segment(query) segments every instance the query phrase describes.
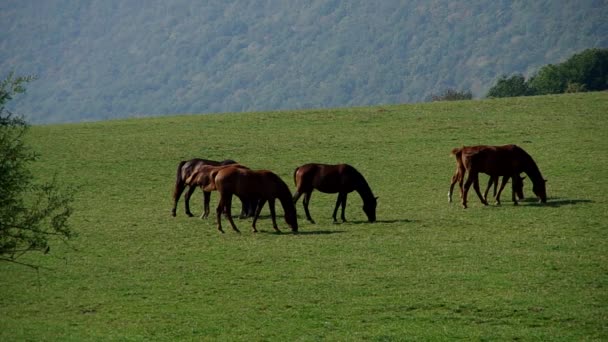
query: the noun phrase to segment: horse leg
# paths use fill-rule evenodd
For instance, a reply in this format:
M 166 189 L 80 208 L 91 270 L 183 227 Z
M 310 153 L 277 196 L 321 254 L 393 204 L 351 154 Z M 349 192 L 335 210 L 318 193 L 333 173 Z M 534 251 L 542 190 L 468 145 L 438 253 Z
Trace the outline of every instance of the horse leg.
M 312 194 L 312 192 L 306 192 L 308 193 L 304 193 L 303 205 L 307 219 L 307 220 L 313 224 L 315 224 L 315 222 L 312 218 L 310 214 L 308 206 L 309 206 L 310 199 Z
M 479 182 L 478 174 L 476 174 L 474 180 L 473 185 L 474 189 L 480 200 L 484 205 L 488 205 L 487 201 L 482 197 L 480 189 Z
M 218 203 L 218 205 L 216 209 L 216 213 L 217 229 L 222 233 L 224 233 L 221 223 L 221 215 L 223 214 L 224 210 L 224 196 L 222 195 L 220 195 L 220 199 Z
M 239 219 L 244 219 L 247 217 L 248 207 L 248 200 L 240 197 L 239 198 L 241 202 L 241 211 L 239 215 Z
M 335 206 L 332 217 L 333 217 L 333 222 L 336 223 L 337 223 L 337 219 L 336 217 L 338 208 L 342 202 L 342 199 L 343 193 L 338 193 L 338 194 Z
M 509 176 L 503 176 L 503 178 L 499 189 L 496 196 L 496 205 L 500 205 L 500 196 L 505 186 L 509 179 Z
M 492 176 L 490 176 L 487 187 L 484 193 L 484 198 L 487 202 L 487 196 L 490 189 L 493 183 L 494 185 L 495 183 L 495 178 Z M 495 197 L 495 193 L 494 191 L 494 195 Z
M 211 193 L 209 192 L 203 191 L 203 212 L 201 216 L 199 217 L 202 219 L 207 218 L 210 212 L 210 197 Z
M 231 225 L 232 229 L 238 233 L 240 233 L 240 232 L 236 226 L 232 218 L 231 211 L 231 209 L 232 195 L 228 195 L 225 202 L 224 208 L 224 212 L 228 220 Z
M 270 199 L 269 201 L 268 199 L 269 208 L 273 225 L 274 230 L 278 233 L 281 233 L 276 222 L 275 202 L 275 199 Z
M 518 202 L 516 194 L 517 193 L 516 186 L 516 182 L 515 177 L 519 177 L 519 175 L 518 175 L 514 177 L 513 178 L 511 182 L 512 184 L 512 200 L 514 204 L 514 205 L 518 205 Z
M 478 195 L 478 196 L 485 205 L 487 205 L 487 204 L 481 196 L 479 189 L 478 177 L 478 173 L 470 172 L 462 190 L 463 192 L 462 200 L 462 204 L 463 208 L 467 209 L 467 202 L 468 192 L 471 185 L 472 183 Z
M 300 197 L 301 197 L 302 193 L 296 190 L 295 194 L 294 192 L 293 201 L 294 205 L 296 204 Z
M 345 209 L 347 201 L 347 193 L 344 193 L 342 200 L 341 209 L 341 218 L 343 222 L 345 222 L 347 221 L 345 217 Z
M 453 189 L 457 181 L 458 183 L 459 179 L 459 170 L 457 169 L 455 173 L 452 177 L 450 187 L 448 194 L 448 202 L 451 203 L 452 203 L 452 199 Z M 461 184 L 462 186 L 462 182 L 460 182 Z M 461 194 L 462 196 L 462 193 Z
M 258 232 L 256 228 L 256 223 L 258 219 L 262 209 L 266 201 L 267 200 L 261 199 L 260 199 L 257 204 L 252 224 L 252 230 L 255 234 L 256 233 Z
M 185 213 L 190 217 L 195 216 L 191 213 L 190 209 L 189 202 L 192 195 L 196 188 L 195 186 L 189 186 L 189 188 L 185 195 L 184 199 L 185 203 Z
M 174 189 L 173 197 L 173 201 L 172 216 L 175 217 L 176 215 L 177 204 L 182 193 L 185 188 L 185 184 L 182 182 L 177 182 Z

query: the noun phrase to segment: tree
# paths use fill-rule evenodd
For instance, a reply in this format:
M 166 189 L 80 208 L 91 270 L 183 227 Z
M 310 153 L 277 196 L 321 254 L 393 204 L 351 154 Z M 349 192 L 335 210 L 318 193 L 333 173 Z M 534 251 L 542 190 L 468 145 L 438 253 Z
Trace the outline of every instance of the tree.
M 594 91 L 599 91 L 608 89 L 608 49 L 588 49 L 580 53 L 574 55 L 561 65 L 567 77 L 569 84 L 567 88 L 572 89 L 571 84 L 577 84 L 582 86 L 585 90 Z
M 454 89 L 447 89 L 442 93 L 438 95 L 431 95 L 431 101 L 452 101 L 467 100 L 471 100 L 473 96 L 471 92 L 469 91 L 458 91 Z
M 33 80 L 33 77 L 16 77 L 11 73 L 0 84 L 0 260 L 14 262 L 37 268 L 37 266 L 19 262 L 18 258 L 28 252 L 37 251 L 48 253 L 50 249 L 49 239 L 53 237 L 61 239 L 65 241 L 74 235 L 68 224 L 68 219 L 72 212 L 73 190 L 60 190 L 55 181 L 40 184 L 34 183 L 33 176 L 28 167 L 30 163 L 35 162 L 39 156 L 25 144 L 25 136 L 29 126 L 23 118 L 15 115 L 5 108 L 5 104 L 12 99 L 14 95 L 25 91 L 24 84 Z
M 504 74 L 488 92 L 486 96 L 491 97 L 497 98 L 508 97 L 525 96 L 530 95 L 530 90 L 524 76 L 519 74 L 508 77 Z
M 558 65 L 549 64 L 541 68 L 538 73 L 531 77 L 528 83 L 534 94 L 539 95 L 564 93 L 568 83 L 568 78 L 562 67 Z

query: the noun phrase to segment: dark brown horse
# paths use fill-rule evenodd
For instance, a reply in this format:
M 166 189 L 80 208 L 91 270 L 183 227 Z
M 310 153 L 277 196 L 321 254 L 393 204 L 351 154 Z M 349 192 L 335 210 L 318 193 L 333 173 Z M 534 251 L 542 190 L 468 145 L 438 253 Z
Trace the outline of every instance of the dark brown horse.
M 223 233 L 221 222 L 221 214 L 225 213 L 233 229 L 237 232 L 239 232 L 231 217 L 231 208 L 232 196 L 236 195 L 243 198 L 256 198 L 258 199 L 252 226 L 253 232 L 257 232 L 256 223 L 264 204 L 268 202 L 274 230 L 280 232 L 276 223 L 275 202 L 276 198 L 280 201 L 284 211 L 284 219 L 293 232 L 298 232 L 298 227 L 296 211 L 289 188 L 279 176 L 268 170 L 261 170 L 257 171 L 233 166 L 228 166 L 217 171 L 212 175 L 216 188 L 220 195 L 219 203 L 216 211 L 217 215 L 217 229 Z
M 346 223 L 345 210 L 347 199 L 347 194 L 353 191 L 357 191 L 363 200 L 363 210 L 368 218 L 369 222 L 374 222 L 376 218 L 377 197 L 374 197 L 372 191 L 364 177 L 353 167 L 347 164 L 332 165 L 311 163 L 303 165 L 295 169 L 294 174 L 294 178 L 296 189 L 293 200 L 295 204 L 302 194 L 304 195 L 303 204 L 306 216 L 311 223 L 315 223 L 311 217 L 308 208 L 312 192 L 316 189 L 324 193 L 339 193 L 333 214 L 333 221 L 338 222 L 336 217 L 338 208 L 341 205 L 341 220 Z
M 215 166 L 236 164 L 236 161 L 232 160 L 217 161 L 204 159 L 195 158 L 187 161 L 182 161 L 178 164 L 175 185 L 173 195 L 173 201 L 172 216 L 175 217 L 176 213 L 177 204 L 182 193 L 188 185 L 188 190 L 184 196 L 185 208 L 185 213 L 190 217 L 194 216 L 190 210 L 189 202 L 192 194 L 198 186 L 187 183 L 188 178 L 201 167 L 207 165 Z M 255 207 L 252 203 L 246 202 L 243 205 L 241 216 L 244 216 L 248 217 L 253 215 Z M 211 193 L 203 191 L 204 202 L 209 202 Z
M 483 204 L 487 205 L 486 199 L 481 196 L 478 178 L 478 173 L 485 173 L 489 175 L 493 178 L 502 176 L 503 178 L 500 188 L 496 196 L 497 203 L 500 203 L 500 195 L 506 184 L 510 178 L 514 178 L 513 188 L 520 186 L 518 179 L 520 173 L 525 172 L 533 184 L 533 191 L 541 203 L 546 203 L 546 189 L 545 182 L 538 167 L 530 155 L 521 148 L 515 145 L 493 146 L 480 145 L 452 149 L 452 155 L 456 157 L 457 167 L 456 173 L 452 178 L 449 196 L 451 197 L 452 190 L 455 183 L 459 182 L 463 208 L 467 208 L 467 196 L 469 188 L 473 184 L 475 191 Z M 463 187 L 464 174 L 468 172 L 468 177 Z M 515 204 L 517 204 L 514 191 L 512 198 Z

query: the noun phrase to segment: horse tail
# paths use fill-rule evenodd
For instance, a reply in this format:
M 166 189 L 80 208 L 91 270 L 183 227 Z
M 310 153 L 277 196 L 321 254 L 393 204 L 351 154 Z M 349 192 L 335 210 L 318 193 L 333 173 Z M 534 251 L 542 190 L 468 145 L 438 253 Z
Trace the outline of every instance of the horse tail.
M 450 155 L 452 155 L 456 157 L 457 158 L 459 158 L 462 152 L 463 148 L 461 147 L 456 147 L 458 148 L 453 148 Z
M 293 174 L 294 183 L 297 187 L 297 181 L 296 176 L 299 169 L 299 167 L 296 167 Z
M 176 173 L 176 186 L 183 183 L 186 180 L 183 178 L 182 169 L 183 165 L 187 163 L 187 161 L 181 161 L 178 165 Z

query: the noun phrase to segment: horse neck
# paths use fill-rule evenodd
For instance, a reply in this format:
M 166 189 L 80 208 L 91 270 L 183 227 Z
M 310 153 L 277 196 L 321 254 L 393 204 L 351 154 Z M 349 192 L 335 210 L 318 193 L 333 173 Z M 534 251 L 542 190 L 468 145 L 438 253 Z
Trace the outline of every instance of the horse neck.
M 285 184 L 285 188 L 281 187 L 281 188 L 277 194 L 277 197 L 281 203 L 282 207 L 287 214 L 288 211 L 295 212 L 295 204 L 294 206 L 292 195 L 286 185 Z
M 544 182 L 544 180 L 540 171 L 538 167 L 532 158 L 528 155 L 526 159 L 527 159 L 527 161 L 525 165 L 523 170 L 534 184 L 542 182 Z
M 367 182 L 363 176 L 359 174 L 359 179 L 357 182 L 355 189 L 358 192 L 364 203 L 366 203 L 371 200 L 375 198 L 372 191 Z

